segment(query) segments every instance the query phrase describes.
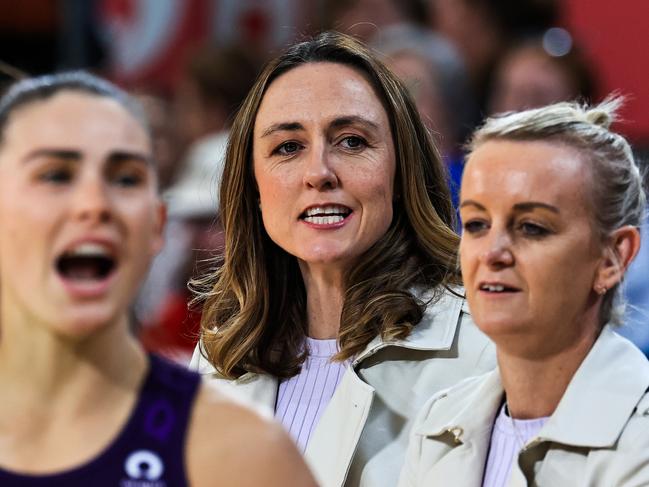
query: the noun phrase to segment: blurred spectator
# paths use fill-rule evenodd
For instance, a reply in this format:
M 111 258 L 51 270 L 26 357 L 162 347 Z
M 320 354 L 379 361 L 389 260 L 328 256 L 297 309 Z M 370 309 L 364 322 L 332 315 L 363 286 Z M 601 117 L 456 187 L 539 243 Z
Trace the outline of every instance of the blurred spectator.
M 143 324 L 140 336 L 146 348 L 182 363 L 188 362 L 199 333 L 200 314 L 187 308 L 191 298 L 187 288 L 187 282 L 194 273 L 201 272 L 200 265 L 218 256 L 223 247 L 222 229 L 218 215 L 218 191 L 228 134 L 223 132 L 207 140 L 203 140 L 192 151 L 188 163 L 178 180 L 164 195 L 168 203 L 168 222 L 165 234 L 165 246 L 157 257 L 141 292 L 136 307 L 136 317 Z
M 168 188 L 177 172 L 180 148 L 177 139 L 174 121 L 171 111 L 171 104 L 168 99 L 156 93 L 152 90 L 137 90 L 133 94 L 141 104 L 146 114 L 152 134 L 153 150 L 158 170 L 158 178 L 160 189 L 163 191 Z
M 554 28 L 548 30 L 544 36 L 528 40 L 507 51 L 495 69 L 493 89 L 489 97 L 489 112 L 495 113 L 539 107 L 557 102 L 578 99 L 593 101 L 594 93 L 594 80 L 588 64 L 574 45 L 567 31 Z
M 240 46 L 234 45 L 222 48 L 208 46 L 197 51 L 189 60 L 185 72 L 180 81 L 174 101 L 174 116 L 181 144 L 185 148 L 204 137 L 208 137 L 228 129 L 234 114 L 250 88 L 257 74 L 258 63 L 252 53 Z
M 463 164 L 462 144 L 475 116 L 475 109 L 463 61 L 454 46 L 442 37 L 428 30 L 410 25 L 403 24 L 386 30 L 374 45 L 375 49 L 385 56 L 385 61 L 388 66 L 407 86 L 426 125 L 435 137 L 439 149 L 449 171 L 451 191 L 454 204 L 457 208 L 457 199 Z
M 232 46 L 220 49 L 209 47 L 200 50 L 190 60 L 174 101 L 173 122 L 178 131 L 176 136 L 183 153 L 177 173 L 170 188 L 164 194 L 168 207 L 168 221 L 165 246 L 154 262 L 149 276 L 140 294 L 136 307 L 136 316 L 142 324 L 141 338 L 147 348 L 182 362 L 188 361 L 196 340 L 200 315 L 187 309 L 190 296 L 186 284 L 201 262 L 216 257 L 222 249 L 222 230 L 218 216 L 218 195 L 229 126 L 237 109 L 250 88 L 257 74 L 258 64 L 253 56 L 241 47 Z
M 377 41 L 377 36 L 381 35 L 385 29 L 403 24 L 412 24 L 424 27 L 426 19 L 429 15 L 426 0 L 323 0 L 323 14 L 324 12 L 323 30 L 334 29 L 354 36 L 367 43 Z
M 466 62 L 472 85 L 481 108 L 485 106 L 493 68 L 504 51 L 519 38 L 541 32 L 557 23 L 559 2 L 555 0 L 427 0 L 430 26 L 445 36 L 457 46 Z

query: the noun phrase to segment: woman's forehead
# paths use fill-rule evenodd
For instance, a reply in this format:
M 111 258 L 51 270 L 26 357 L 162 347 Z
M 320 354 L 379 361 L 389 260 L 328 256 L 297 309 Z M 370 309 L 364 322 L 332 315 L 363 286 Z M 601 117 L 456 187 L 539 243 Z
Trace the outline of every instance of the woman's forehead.
M 380 124 L 388 123 L 387 113 L 372 84 L 355 68 L 340 63 L 324 62 L 314 62 L 298 66 L 284 73 L 273 81 L 265 92 L 255 119 L 255 131 L 265 130 L 265 125 L 279 120 L 286 121 L 303 119 L 329 119 L 344 115 L 355 115 L 371 119 Z
M 23 148 L 45 144 L 113 144 L 134 146 L 142 150 L 150 151 L 150 142 L 148 134 L 140 122 L 120 103 L 110 98 L 74 90 L 63 90 L 45 99 L 35 100 L 17 108 L 9 117 L 3 133 L 3 144 Z

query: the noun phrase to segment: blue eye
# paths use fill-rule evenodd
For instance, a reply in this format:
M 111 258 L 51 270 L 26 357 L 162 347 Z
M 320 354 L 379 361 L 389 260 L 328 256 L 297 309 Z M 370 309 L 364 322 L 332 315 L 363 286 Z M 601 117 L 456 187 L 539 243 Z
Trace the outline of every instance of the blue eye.
M 550 233 L 547 229 L 537 224 L 529 222 L 524 222 L 519 225 L 520 230 L 525 236 L 536 237 L 541 237 L 546 235 Z
M 482 231 L 488 228 L 488 226 L 486 222 L 479 220 L 470 220 L 465 222 L 463 226 L 464 232 L 471 234 L 474 234 Z
M 278 154 L 284 156 L 289 156 L 294 154 L 298 152 L 302 147 L 299 143 L 292 141 L 288 141 L 278 146 L 273 152 L 273 154 Z
M 367 142 L 362 137 L 356 136 L 348 136 L 343 138 L 340 143 L 344 148 L 353 150 L 357 150 L 367 146 Z

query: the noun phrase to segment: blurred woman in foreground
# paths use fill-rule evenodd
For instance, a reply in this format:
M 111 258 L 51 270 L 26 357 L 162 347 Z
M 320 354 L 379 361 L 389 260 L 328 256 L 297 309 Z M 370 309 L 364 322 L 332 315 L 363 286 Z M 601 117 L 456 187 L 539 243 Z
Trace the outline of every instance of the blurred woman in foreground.
M 614 304 L 624 273 L 640 246 L 638 231 L 646 201 L 640 175 L 627 140 L 608 129 L 620 101 L 611 100 L 592 108 L 564 103 L 490 119 L 475 134 L 462 185 L 460 210 L 464 229 L 460 246 L 461 264 L 471 311 L 477 325 L 497 344 L 498 369 L 484 376 L 468 380 L 433 398 L 425 407 L 413 429 L 407 462 L 401 476 L 401 486 L 443 485 L 468 486 L 636 486 L 649 484 L 649 363 L 638 349 L 611 329 L 619 321 Z
M 148 357 L 129 332 L 129 307 L 151 259 L 160 247 L 165 210 L 158 196 L 151 138 L 139 107 L 127 95 L 105 81 L 83 73 L 67 73 L 19 81 L 0 101 L 0 321 L 3 325 L 0 352 L 0 486 L 75 486 L 160 485 L 177 486 L 286 485 L 286 478 L 293 479 L 291 485 L 314 485 L 296 450 L 283 432 L 200 382 L 199 376 L 152 356 Z M 241 468 L 250 461 L 255 462 L 256 469 Z
M 416 108 L 402 83 L 364 46 L 352 38 L 336 33 L 324 33 L 312 40 L 296 44 L 265 67 L 234 122 L 227 152 L 220 199 L 225 236 L 225 253 L 220 271 L 206 280 L 200 355 L 196 352 L 194 365 L 257 403 L 271 407 L 302 450 L 322 486 L 395 486 L 403 459 L 411 420 L 425 401 L 427 391 L 448 387 L 461 379 L 490 369 L 494 362 L 493 347 L 473 324 L 465 308 L 456 267 L 458 237 L 453 230 L 453 213 L 442 163 Z

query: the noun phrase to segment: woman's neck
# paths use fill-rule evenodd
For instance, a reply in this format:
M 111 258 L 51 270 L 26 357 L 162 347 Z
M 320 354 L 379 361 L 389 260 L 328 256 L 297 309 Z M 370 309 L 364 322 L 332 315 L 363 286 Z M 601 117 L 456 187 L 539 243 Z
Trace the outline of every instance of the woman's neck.
M 0 382 L 3 386 L 4 394 L 11 394 L 13 401 L 3 401 L 5 405 L 11 404 L 28 408 L 54 404 L 69 412 L 82 407 L 89 397 L 100 397 L 108 394 L 114 397 L 135 394 L 147 367 L 146 356 L 128 330 L 128 321 L 126 315 L 120 322 L 109 324 L 82 338 L 72 338 L 64 336 L 45 326 L 32 326 L 4 321 L 0 343 Z
M 63 337 L 47 327 L 7 321 L 3 312 L 0 348 L 0 385 L 3 391 L 3 399 L 0 403 L 0 434 L 6 441 L 0 442 L 0 463 L 17 470 L 36 473 L 62 470 L 83 463 L 101 452 L 125 423 L 136 403 L 139 389 L 147 369 L 146 355 L 129 333 L 126 315 L 120 322 L 108 324 L 82 338 Z M 38 465 L 34 464 L 33 458 L 40 458 Z
M 338 335 L 343 302 L 344 277 L 342 272 L 337 272 L 321 268 L 317 268 L 301 265 L 302 274 L 306 290 L 307 302 L 308 336 L 318 339 L 325 339 L 336 338 Z
M 508 409 L 512 417 L 518 419 L 530 419 L 550 416 L 554 412 L 574 375 L 593 345 L 597 337 L 597 333 L 585 333 L 570 346 L 562 349 L 558 352 L 546 356 L 530 358 L 529 354 L 514 354 L 497 346 L 497 356 L 500 373 L 505 391 Z

